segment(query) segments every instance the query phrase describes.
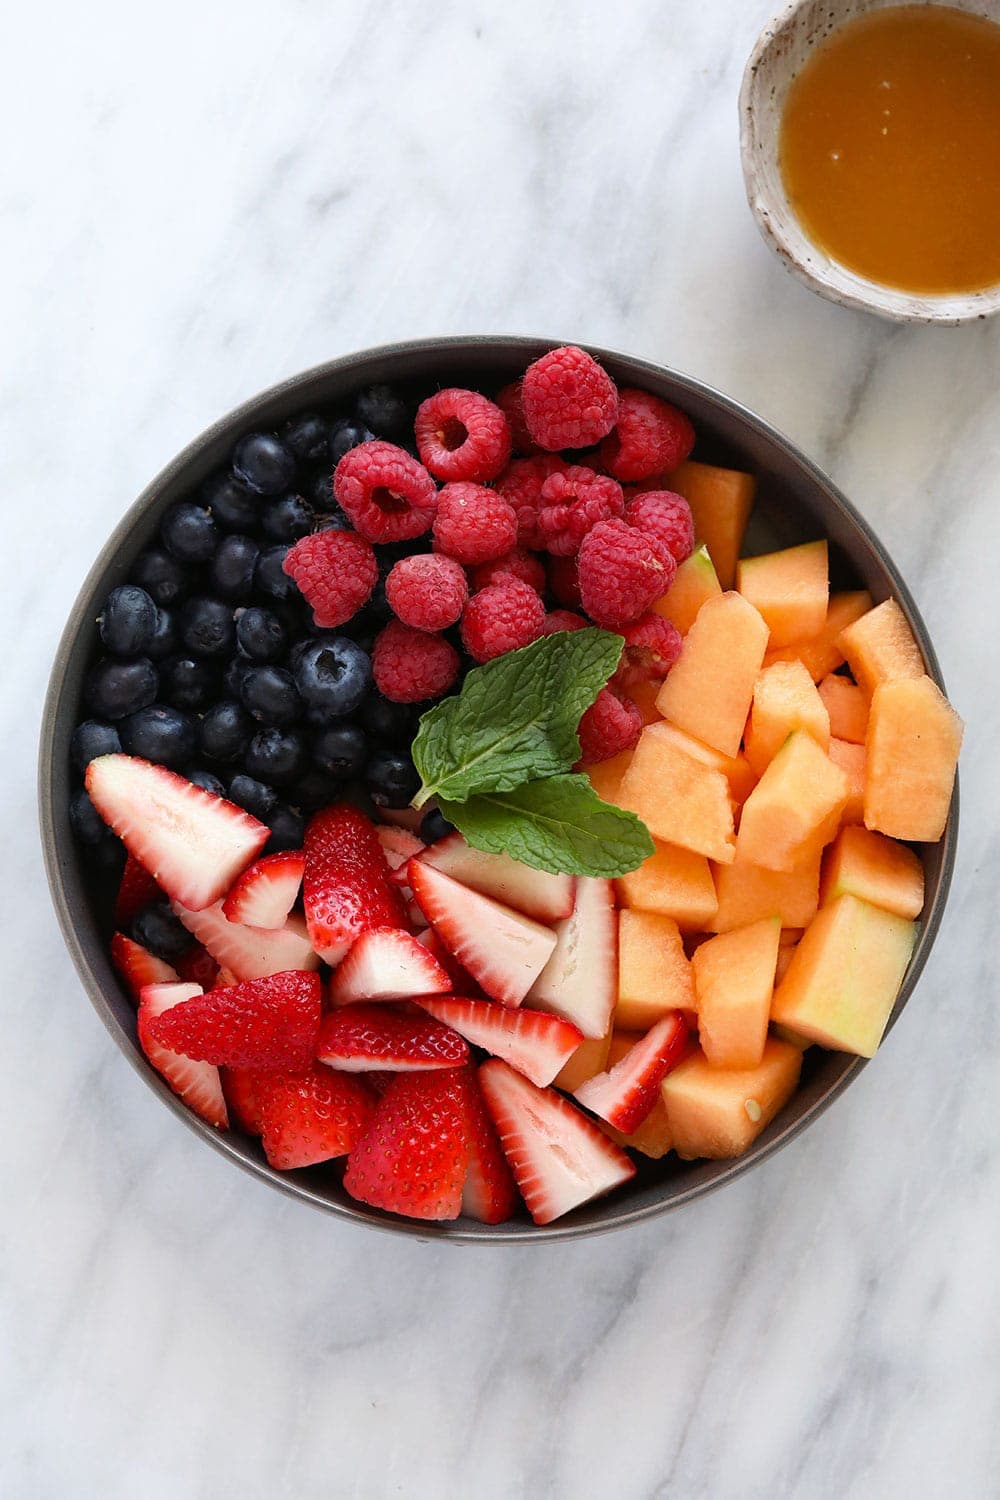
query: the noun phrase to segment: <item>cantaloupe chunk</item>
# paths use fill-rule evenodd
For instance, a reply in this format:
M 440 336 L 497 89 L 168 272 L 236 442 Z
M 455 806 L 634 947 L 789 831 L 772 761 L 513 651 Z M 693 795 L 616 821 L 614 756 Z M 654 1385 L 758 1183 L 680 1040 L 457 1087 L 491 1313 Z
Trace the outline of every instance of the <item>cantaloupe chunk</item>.
M 777 1023 L 772 1022 L 770 1028 L 771 1035 L 794 1046 L 802 1053 L 814 1044 L 811 1040 L 790 1028 Z M 787 964 L 782 967 L 782 950 L 779 950 L 779 958 L 778 969 L 782 976 L 787 970 Z M 789 950 L 789 959 L 792 954 Z
M 828 547 L 825 539 L 739 561 L 737 572 L 737 589 L 762 615 L 770 630 L 769 647 L 778 648 L 813 637 L 821 631 L 825 623 L 829 601 Z
M 584 1082 L 607 1068 L 612 1036 L 610 1025 L 607 1033 L 601 1038 L 585 1038 L 568 1059 L 554 1080 L 554 1086 L 571 1093 Z
M 678 1009 L 692 1015 L 697 1007 L 690 963 L 685 954 L 678 924 L 670 918 L 655 913 L 623 910 L 619 914 L 619 971 L 618 1002 L 614 1014 L 614 1025 L 617 1029 L 646 1031 L 671 1010 Z
M 735 857 L 734 817 L 727 778 L 721 772 L 682 749 L 671 735 L 661 733 L 662 725 L 651 725 L 644 730 L 613 799 L 617 805 L 638 814 L 654 837 L 727 864 Z
M 693 516 L 696 540 L 705 544 L 723 589 L 731 588 L 735 580 L 737 563 L 742 547 L 742 540 L 755 498 L 757 481 L 751 474 L 688 460 L 670 475 L 667 482 L 671 490 L 682 495 L 688 500 Z
M 666 1075 L 661 1091 L 676 1152 L 684 1159 L 710 1158 L 725 1159 L 739 1156 L 748 1149 L 793 1094 L 800 1078 L 802 1055 L 798 1048 L 771 1036 L 765 1043 L 763 1058 L 758 1067 L 748 1070 L 727 1070 L 712 1067 L 702 1051 L 696 1052 Z
M 880 682 L 921 677 L 925 671 L 922 655 L 903 612 L 896 600 L 888 598 L 840 631 L 838 643 L 857 683 L 870 698 Z
M 881 683 L 873 694 L 866 744 L 866 773 L 863 818 L 867 827 L 909 842 L 934 842 L 942 837 L 948 816 L 963 733 L 962 720 L 929 676 L 909 680 L 901 679 Z
M 913 919 L 920 915 L 924 900 L 924 875 L 922 862 L 909 846 L 860 826 L 847 826 L 842 829 L 826 853 L 823 865 L 820 894 L 821 905 L 828 905 L 844 893 L 848 893 L 902 917 Z
M 644 725 L 661 721 L 662 717 L 656 702 L 662 683 L 660 679 L 642 679 L 629 686 L 626 690 L 626 696 L 637 705 L 642 715 Z
M 780 662 L 759 672 L 755 685 L 749 723 L 744 742 L 746 759 L 759 779 L 790 733 L 797 729 L 806 730 L 824 750 L 828 747 L 830 736 L 829 714 L 809 673 L 801 662 Z
M 831 737 L 828 753 L 832 763 L 842 771 L 847 779 L 848 795 L 839 817 L 840 822 L 859 825 L 863 820 L 863 810 L 866 780 L 866 754 L 864 746 Z M 822 841 L 827 843 L 836 831 L 835 823 L 823 831 Z
M 815 915 L 819 902 L 821 846 L 810 845 L 789 871 L 772 871 L 738 858 L 733 864 L 712 866 L 718 904 L 716 912 L 706 925 L 706 930 L 722 933 L 776 914 L 786 928 L 805 928 Z
M 850 792 L 845 774 L 804 730 L 797 730 L 788 737 L 743 806 L 737 843 L 739 859 L 774 870 L 791 870 L 808 852 L 806 847 L 818 839 L 834 837 L 836 825 Z
M 728 781 L 730 797 L 737 806 L 741 806 L 758 779 L 742 751 L 735 756 L 728 756 L 665 721 L 661 721 L 657 726 L 657 736 L 674 744 L 687 755 L 722 773 Z
M 634 751 L 630 749 L 621 752 L 616 756 L 585 768 L 585 772 L 597 796 L 608 803 L 614 803 L 622 779 L 631 762 Z
M 737 754 L 768 637 L 767 626 L 754 607 L 734 591 L 706 601 L 687 634 L 681 656 L 665 680 L 656 701 L 662 717 L 689 734 L 730 757 Z
M 702 543 L 679 565 L 673 582 L 667 593 L 653 605 L 654 611 L 672 623 L 682 635 L 686 635 L 703 603 L 708 599 L 719 595 L 722 591 L 713 563 L 706 547 Z
M 699 1041 L 709 1063 L 715 1067 L 746 1069 L 757 1067 L 762 1060 L 773 992 L 781 926 L 779 917 L 771 917 L 717 936 L 698 947 L 691 960 L 697 1002 Z
M 672 1140 L 665 1105 L 660 1094 L 648 1114 L 635 1131 L 627 1135 L 600 1120 L 596 1122 L 612 1139 L 625 1148 L 635 1150 L 653 1159 L 660 1159 L 672 1149 Z M 642 1037 L 637 1033 L 616 1032 L 612 1038 L 607 1064 L 609 1069 L 622 1059 Z
M 846 675 L 830 673 L 819 683 L 818 692 L 828 712 L 830 733 L 834 737 L 854 743 L 864 744 L 868 718 L 868 700 L 863 691 Z
M 706 856 L 655 840 L 656 850 L 639 867 L 616 880 L 616 890 L 620 904 L 630 909 L 656 912 L 674 918 L 682 932 L 703 931 L 715 914 L 718 904 L 710 866 Z
M 831 595 L 825 623 L 816 636 L 791 646 L 769 649 L 764 660 L 765 668 L 777 661 L 801 660 L 817 682 L 843 663 L 845 655 L 838 644 L 838 638 L 845 627 L 871 609 L 872 603 L 871 595 L 866 591 L 855 591 Z
M 882 1037 L 910 959 L 916 936 L 914 923 L 846 893 L 820 911 L 804 935 L 773 1000 L 771 1018 L 825 1047 L 872 1057 Z
M 789 966 L 797 944 L 786 945 L 780 943 L 777 957 L 774 982 L 775 987 L 781 982 Z

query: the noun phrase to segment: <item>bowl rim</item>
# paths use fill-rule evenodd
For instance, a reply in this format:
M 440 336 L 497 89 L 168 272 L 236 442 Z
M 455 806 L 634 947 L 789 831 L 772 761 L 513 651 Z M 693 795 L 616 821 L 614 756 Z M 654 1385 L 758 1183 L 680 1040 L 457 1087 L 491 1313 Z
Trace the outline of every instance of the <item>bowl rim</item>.
M 84 578 L 58 641 L 42 712 L 38 758 L 38 813 L 46 876 L 61 933 L 80 980 L 102 1022 L 135 1071 L 186 1126 L 221 1155 L 288 1196 L 353 1225 L 411 1237 L 425 1243 L 532 1244 L 587 1238 L 657 1218 L 721 1188 L 770 1158 L 812 1124 L 854 1080 L 869 1060 L 856 1056 L 818 1099 L 760 1146 L 729 1162 L 711 1181 L 694 1184 L 665 1200 L 630 1208 L 609 1203 L 610 1213 L 598 1223 L 483 1225 L 464 1220 L 430 1222 L 372 1216 L 324 1197 L 297 1174 L 281 1173 L 243 1152 L 231 1139 L 194 1115 L 127 1041 L 113 1009 L 88 960 L 74 921 L 57 854 L 53 774 L 57 713 L 71 648 L 90 615 L 91 594 L 151 502 L 216 440 L 253 421 L 261 410 L 312 385 L 371 361 L 421 353 L 445 356 L 474 348 L 496 355 L 538 357 L 539 351 L 561 341 L 522 335 L 473 334 L 410 339 L 359 350 L 313 366 L 262 390 L 213 422 L 162 468 L 122 515 Z M 917 637 L 930 676 L 945 690 L 939 663 L 920 612 L 899 570 L 866 520 L 827 475 L 781 431 L 736 400 L 697 379 L 649 360 L 593 344 L 582 345 L 597 358 L 626 366 L 638 377 L 668 378 L 682 390 L 711 402 L 782 450 L 826 493 L 845 520 L 857 528 L 885 571 Z M 941 873 L 935 901 L 922 920 L 913 954 L 886 1030 L 887 1036 L 920 978 L 944 915 L 956 858 L 959 811 L 958 777 L 942 844 Z

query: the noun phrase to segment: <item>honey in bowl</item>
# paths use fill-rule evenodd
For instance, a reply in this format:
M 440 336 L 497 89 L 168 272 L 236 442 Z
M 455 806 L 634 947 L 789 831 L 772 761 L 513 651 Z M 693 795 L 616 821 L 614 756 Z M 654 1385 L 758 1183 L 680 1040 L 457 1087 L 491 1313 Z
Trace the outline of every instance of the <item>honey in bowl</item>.
M 896 6 L 855 17 L 820 43 L 790 87 L 782 118 L 778 156 L 786 194 L 805 232 L 834 259 L 864 277 L 901 290 L 927 294 L 969 292 L 1000 283 L 1000 25 L 952 7 L 929 4 Z

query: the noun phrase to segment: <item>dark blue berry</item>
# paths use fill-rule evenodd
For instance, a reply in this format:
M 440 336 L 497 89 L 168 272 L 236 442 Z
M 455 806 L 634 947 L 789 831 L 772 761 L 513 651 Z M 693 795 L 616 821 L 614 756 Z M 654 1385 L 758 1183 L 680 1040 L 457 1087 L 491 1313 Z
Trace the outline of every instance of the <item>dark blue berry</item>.
M 363 701 L 371 687 L 372 675 L 370 658 L 355 642 L 344 636 L 335 636 L 313 641 L 297 656 L 294 670 L 296 686 L 306 702 L 331 717 L 342 717 L 351 714 Z
M 312 813 L 338 800 L 342 790 L 340 782 L 315 766 L 308 769 L 297 778 L 293 791 L 295 803 L 306 813 Z
M 70 824 L 76 838 L 84 845 L 96 846 L 108 831 L 107 827 L 85 790 L 81 789 L 74 793 L 70 800 L 69 811 Z
M 269 495 L 279 494 L 290 487 L 295 476 L 296 466 L 292 453 L 275 435 L 268 433 L 251 433 L 240 439 L 234 448 L 232 462 L 236 477 L 258 494 Z
M 295 780 L 305 766 L 307 757 L 304 742 L 300 734 L 294 730 L 271 727 L 259 730 L 250 741 L 244 760 L 244 768 L 251 777 L 279 786 Z
M 214 796 L 226 797 L 226 789 L 224 783 L 212 772 L 202 769 L 189 769 L 184 773 L 191 782 Z
M 241 654 L 237 654 L 230 660 L 223 673 L 222 685 L 225 698 L 240 700 L 244 677 L 253 664 L 249 659 Z
M 101 640 L 106 649 L 115 656 L 130 657 L 145 655 L 156 631 L 157 606 L 146 590 L 134 584 L 124 584 L 113 589 L 106 600 L 98 620 L 98 629 Z
M 254 585 L 254 575 L 260 552 L 257 542 L 252 538 L 243 534 L 233 533 L 223 538 L 212 560 L 209 571 L 209 579 L 214 592 L 224 599 L 237 603 L 243 602 L 250 598 Z
M 131 932 L 133 939 L 158 957 L 169 963 L 178 958 L 192 945 L 191 935 L 175 915 L 168 902 L 159 902 L 142 909 L 132 921 Z
M 220 675 L 216 664 L 205 659 L 185 656 L 175 656 L 165 661 L 160 669 L 160 696 L 162 701 L 176 709 L 192 712 L 204 710 L 219 697 Z
M 232 654 L 235 644 L 235 625 L 232 606 L 221 601 L 203 596 L 198 596 L 186 602 L 182 608 L 180 618 L 180 634 L 183 645 L 192 655 L 214 659 L 226 658 Z
M 252 721 L 239 703 L 224 700 L 208 709 L 200 721 L 198 728 L 198 741 L 201 754 L 208 760 L 231 764 L 243 757 L 253 731 Z
M 300 494 L 288 494 L 263 501 L 261 509 L 260 530 L 265 539 L 273 543 L 293 543 L 312 532 L 314 521 L 312 509 Z
M 269 854 L 290 850 L 301 849 L 303 842 L 305 829 L 303 817 L 291 807 L 282 803 L 276 803 L 263 820 L 271 830 L 271 836 L 264 847 L 264 853 Z
M 277 799 L 274 789 L 243 773 L 239 773 L 231 779 L 228 792 L 229 799 L 257 818 L 264 820 L 275 804 Z
M 160 547 L 152 546 L 139 555 L 132 569 L 132 580 L 146 591 L 158 606 L 171 606 L 190 593 L 190 580 L 187 571 L 180 562 Z
M 240 611 L 236 621 L 236 639 L 240 651 L 254 662 L 263 663 L 276 661 L 283 655 L 287 644 L 287 632 L 282 622 L 273 611 L 256 606 Z
M 338 506 L 327 511 L 316 514 L 314 518 L 314 531 L 334 530 L 345 531 L 353 531 L 353 526 L 343 511 Z
M 160 535 L 164 545 L 170 554 L 183 563 L 194 564 L 204 563 L 211 558 L 218 543 L 219 533 L 209 510 L 191 502 L 179 502 L 171 507 L 166 513 L 161 524 Z
M 147 655 L 153 660 L 158 662 L 175 652 L 178 644 L 178 635 L 176 621 L 172 612 L 156 606 L 156 623 L 153 636 L 147 649 Z
M 124 868 L 126 853 L 123 843 L 110 829 L 106 829 L 103 837 L 96 844 L 83 846 L 83 851 L 90 872 L 113 889 L 119 885 Z
M 291 674 L 287 670 L 271 665 L 252 666 L 244 676 L 241 691 L 241 702 L 255 719 L 268 725 L 283 726 L 294 722 L 301 716 L 302 702 Z
M 158 673 L 149 659 L 143 658 L 127 661 L 105 658 L 96 664 L 88 675 L 84 694 L 87 705 L 99 718 L 111 720 L 118 720 L 154 702 L 158 693 Z
M 366 603 L 353 618 L 349 627 L 358 639 L 363 635 L 377 633 L 394 615 L 387 599 L 384 578 L 380 578 Z
M 281 434 L 282 440 L 298 462 L 305 464 L 318 463 L 326 458 L 329 433 L 329 423 L 316 413 L 304 412 L 292 417 L 285 423 Z
M 229 471 L 219 471 L 207 479 L 202 488 L 202 495 L 217 524 L 223 531 L 244 532 L 252 531 L 256 525 L 258 513 L 259 499 L 247 487 Z
M 360 444 L 374 439 L 375 434 L 361 423 L 345 417 L 335 420 L 331 428 L 329 450 L 331 462 L 335 467 L 344 454 Z
M 283 562 L 290 548 L 284 545 L 278 545 L 267 549 L 261 553 L 255 570 L 254 585 L 257 592 L 273 599 L 286 600 L 301 596 L 295 582 L 283 570 Z
M 104 754 L 118 753 L 122 750 L 118 731 L 113 725 L 95 720 L 87 720 L 77 725 L 73 733 L 70 744 L 71 759 L 76 768 L 82 773 L 93 759 Z
M 393 702 L 376 693 L 366 699 L 360 710 L 360 722 L 370 736 L 382 744 L 394 747 L 409 747 L 415 733 L 415 713 L 410 705 Z
M 420 838 L 427 845 L 438 841 L 455 831 L 455 826 L 446 820 L 439 808 L 431 808 L 424 817 L 420 825 Z
M 303 487 L 303 492 L 316 511 L 323 513 L 340 510 L 333 497 L 332 475 L 329 465 L 326 464 L 306 481 Z
M 338 780 L 349 780 L 359 776 L 364 768 L 367 752 L 367 742 L 363 731 L 354 724 L 340 724 L 331 726 L 321 731 L 313 742 L 313 760 L 319 768 Z
M 378 437 L 396 442 L 410 435 L 411 421 L 409 406 L 389 384 L 377 384 L 360 391 L 356 401 L 356 415 L 358 420 Z
M 369 794 L 376 806 L 399 809 L 408 805 L 421 785 L 421 779 L 409 755 L 377 750 L 369 760 L 365 773 L 364 781 Z
M 195 752 L 197 740 L 195 720 L 188 714 L 169 706 L 154 704 L 127 717 L 121 722 L 120 731 L 123 748 L 128 753 L 175 769 L 189 761 Z

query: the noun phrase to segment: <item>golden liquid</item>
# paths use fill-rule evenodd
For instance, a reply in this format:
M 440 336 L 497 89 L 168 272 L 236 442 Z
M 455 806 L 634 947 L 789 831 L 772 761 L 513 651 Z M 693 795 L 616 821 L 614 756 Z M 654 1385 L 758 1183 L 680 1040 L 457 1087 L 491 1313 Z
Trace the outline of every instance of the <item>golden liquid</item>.
M 790 87 L 780 129 L 780 166 L 788 198 L 807 234 L 832 257 L 865 277 L 903 290 L 930 293 L 970 291 L 1000 282 L 1000 26 L 950 7 L 906 5 L 883 10 L 849 21 L 818 46 Z

